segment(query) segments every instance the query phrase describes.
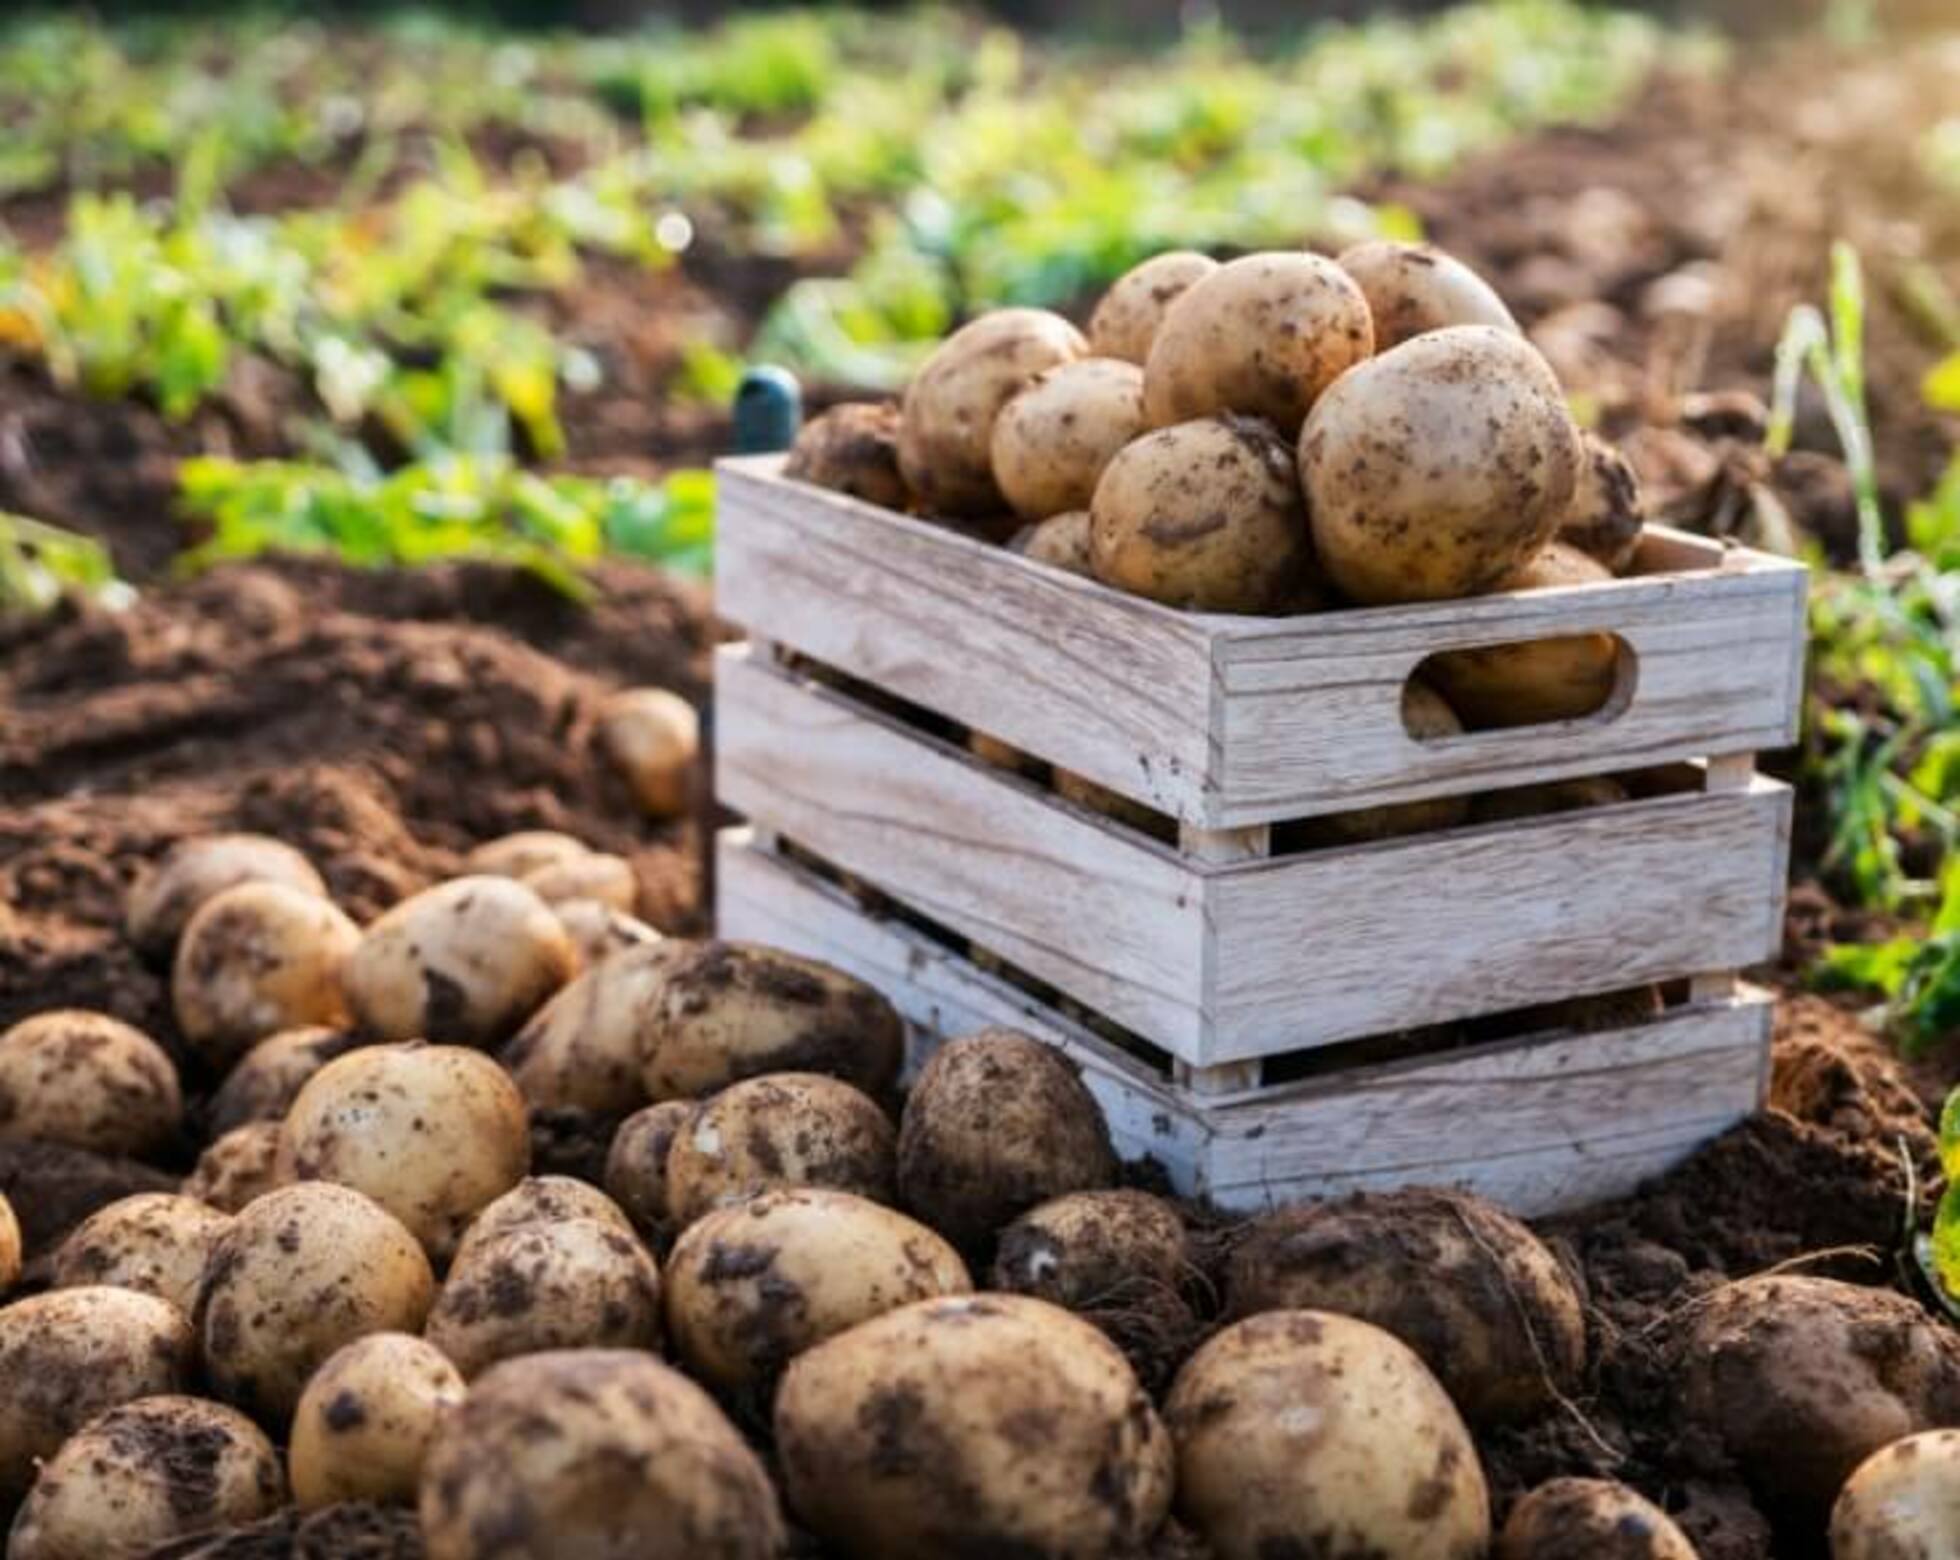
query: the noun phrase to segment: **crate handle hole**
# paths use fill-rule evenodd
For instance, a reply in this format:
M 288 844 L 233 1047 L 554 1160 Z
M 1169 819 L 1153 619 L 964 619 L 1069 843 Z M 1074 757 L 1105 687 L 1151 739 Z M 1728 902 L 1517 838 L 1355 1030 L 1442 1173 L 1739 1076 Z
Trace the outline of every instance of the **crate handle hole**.
M 1419 743 L 1438 743 L 1460 735 L 1454 718 L 1463 733 L 1555 726 L 1578 722 L 1597 727 L 1618 718 L 1631 704 L 1638 682 L 1638 657 L 1630 644 L 1618 634 L 1594 633 L 1557 635 L 1433 653 L 1416 666 L 1402 686 L 1401 715 L 1405 732 Z

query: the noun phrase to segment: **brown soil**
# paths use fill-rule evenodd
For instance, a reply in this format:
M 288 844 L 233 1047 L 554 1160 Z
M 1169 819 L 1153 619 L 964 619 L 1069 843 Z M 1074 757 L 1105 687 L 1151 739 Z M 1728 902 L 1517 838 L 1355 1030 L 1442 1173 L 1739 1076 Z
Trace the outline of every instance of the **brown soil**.
M 293 1509 L 246 1528 L 189 1537 L 152 1550 L 145 1560 L 421 1560 L 425 1553 L 414 1513 L 351 1502 L 304 1515 Z

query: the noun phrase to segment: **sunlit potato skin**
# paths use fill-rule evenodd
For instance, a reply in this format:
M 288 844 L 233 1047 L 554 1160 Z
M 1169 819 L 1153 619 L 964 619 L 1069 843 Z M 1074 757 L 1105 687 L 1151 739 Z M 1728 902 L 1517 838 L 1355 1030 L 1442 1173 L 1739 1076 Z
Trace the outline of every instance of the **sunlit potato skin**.
M 1495 1560 L 1634 1560 L 1700 1560 L 1691 1542 L 1665 1513 L 1625 1485 L 1605 1480 L 1564 1477 L 1535 1488 L 1512 1508 L 1497 1542 Z M 1853 1560 L 1840 1551 L 1835 1560 Z
M 189 921 L 178 944 L 171 987 L 175 1016 L 187 1045 L 211 1068 L 228 1068 L 257 1043 L 284 1030 L 314 1025 L 340 1027 L 349 1016 L 342 974 L 362 935 L 353 922 L 330 902 L 310 892 L 274 882 L 248 882 L 220 892 L 204 902 Z
M 277 1185 L 276 1165 L 281 1126 L 277 1119 L 251 1122 L 228 1131 L 209 1144 L 179 1188 L 183 1195 L 224 1212 L 236 1213 Z
M 80 1009 L 58 1009 L 26 1017 L 0 1034 L 0 1139 L 50 1142 L 121 1157 L 142 1158 L 165 1146 L 178 1132 L 182 1115 L 181 1091 L 175 1067 L 159 1044 L 141 1031 L 106 1014 Z
M 1168 251 L 1143 260 L 1112 283 L 1092 313 L 1088 327 L 1089 348 L 1097 355 L 1116 358 L 1143 366 L 1163 320 L 1172 305 L 1189 287 L 1218 269 L 1217 261 L 1194 251 Z
M 1005 405 L 996 420 L 991 441 L 991 461 L 995 478 L 1010 506 L 1023 520 L 1036 521 L 1088 506 L 1102 471 L 1114 454 L 1143 431 L 1142 372 L 1133 364 L 1110 358 L 1088 357 L 1046 371 Z
M 1458 325 L 1484 325 L 1522 335 L 1511 312 L 1493 287 L 1462 261 L 1430 245 L 1377 238 L 1350 247 L 1337 256 L 1337 263 L 1356 281 L 1367 299 L 1373 326 L 1375 352 L 1383 352 L 1423 332 Z
M 214 1138 L 250 1121 L 282 1120 L 303 1084 L 325 1064 L 355 1046 L 357 1038 L 345 1029 L 315 1025 L 282 1031 L 257 1043 L 234 1065 L 210 1103 L 207 1130 Z
M 451 1260 L 453 1268 L 468 1261 L 474 1248 L 511 1231 L 534 1224 L 558 1222 L 575 1218 L 596 1220 L 631 1236 L 636 1231 L 622 1207 L 602 1190 L 568 1175 L 529 1176 L 487 1206 L 468 1224 Z
M 382 1332 L 356 1339 L 330 1356 L 308 1382 L 297 1406 L 289 1438 L 290 1481 L 296 1504 L 308 1511 L 351 1499 L 412 1506 L 417 1496 L 423 1462 L 442 1420 L 464 1400 L 467 1385 L 453 1364 L 431 1343 L 404 1333 Z
M 1907 1436 L 1873 1453 L 1855 1471 L 1835 1501 L 1830 1531 L 1832 1560 L 1941 1560 L 1960 1553 L 1960 1430 L 1944 1429 Z
M 156 1296 L 188 1315 L 193 1311 L 200 1282 L 211 1251 L 233 1222 L 231 1216 L 189 1197 L 164 1193 L 147 1193 L 117 1200 L 96 1211 L 72 1230 L 54 1254 L 52 1278 L 54 1288 L 107 1285 Z
M 160 960 L 170 955 L 189 920 L 207 900 L 226 889 L 254 881 L 276 882 L 323 899 L 328 897 L 328 886 L 304 855 L 277 839 L 257 834 L 231 833 L 193 837 L 174 844 L 151 874 L 139 881 L 130 893 L 126 910 L 126 928 L 133 943 L 147 956 Z

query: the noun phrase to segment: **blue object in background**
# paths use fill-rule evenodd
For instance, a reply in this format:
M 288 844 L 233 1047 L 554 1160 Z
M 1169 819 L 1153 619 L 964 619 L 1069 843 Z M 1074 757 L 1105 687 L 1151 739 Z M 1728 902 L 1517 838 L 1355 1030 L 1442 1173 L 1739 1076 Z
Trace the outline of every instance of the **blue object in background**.
M 764 365 L 748 369 L 743 375 L 733 402 L 734 442 L 736 454 L 758 454 L 785 451 L 793 444 L 802 419 L 802 397 L 799 383 L 793 375 L 780 367 Z

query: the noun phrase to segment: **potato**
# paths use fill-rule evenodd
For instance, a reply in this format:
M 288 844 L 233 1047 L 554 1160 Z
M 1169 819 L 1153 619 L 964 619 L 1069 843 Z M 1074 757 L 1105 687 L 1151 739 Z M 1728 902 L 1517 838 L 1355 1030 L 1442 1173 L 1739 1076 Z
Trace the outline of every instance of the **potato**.
M 8 1560 L 137 1560 L 171 1541 L 204 1530 L 252 1523 L 271 1514 L 284 1502 L 285 1486 L 277 1452 L 262 1431 L 235 1410 L 195 1397 L 162 1394 L 112 1408 L 82 1427 L 46 1464 L 16 1518 L 7 1547 Z
M 976 757 L 995 767 L 1038 781 L 1048 776 L 1048 766 L 1039 759 L 999 739 L 978 731 L 968 731 L 966 739 L 967 749 Z
M 366 1031 L 383 1040 L 423 1039 L 450 1044 L 490 1045 L 504 1040 L 577 970 L 577 955 L 559 922 L 541 898 L 521 883 L 498 876 L 476 875 L 449 880 L 408 898 L 373 923 L 345 963 L 347 997 Z
M 1624 1485 L 1607 1480 L 1561 1478 L 1539 1486 L 1513 1507 L 1498 1540 L 1495 1560 L 1570 1560 L 1582 1556 L 1589 1560 L 1698 1560 L 1694 1547 L 1667 1514 Z M 1836 1560 L 1850 1560 L 1841 1550 Z
M 1905 1437 L 1875 1452 L 1859 1465 L 1837 1498 L 1831 1515 L 1830 1542 L 1833 1560 L 1940 1560 L 1960 1553 L 1960 1431 L 1945 1428 Z
M 1384 1555 L 1400 1560 L 1483 1560 L 1491 1538 L 1489 1500 L 1474 1444 L 1448 1396 L 1412 1351 L 1388 1333 L 1352 1317 L 1304 1310 L 1275 1310 L 1238 1322 L 1204 1344 L 1180 1370 L 1165 1405 L 1165 1418 L 1176 1447 L 1178 1512 L 1218 1560 L 1266 1560 L 1279 1555 Z
M 1381 353 L 1419 334 L 1449 326 L 1484 325 L 1521 335 L 1514 317 L 1494 289 L 1465 263 L 1430 245 L 1381 239 L 1356 244 L 1337 256 L 1337 263 L 1353 278 L 1367 299 L 1373 327 L 1374 350 Z
M 520 880 L 554 908 L 567 901 L 596 900 L 624 913 L 630 913 L 637 907 L 638 883 L 633 867 L 625 858 L 607 853 L 590 852 L 576 859 L 550 864 L 523 875 Z
M 22 1267 L 23 1245 L 21 1230 L 10 1203 L 4 1195 L 0 1195 L 0 1296 L 12 1289 L 20 1279 Z
M 838 1077 L 874 1096 L 887 1094 L 896 1081 L 903 1053 L 903 1022 L 891 1004 L 869 986 L 822 962 L 753 944 L 712 941 L 688 946 L 667 972 L 644 1037 L 643 1083 L 651 1099 L 699 1098 L 749 1076 L 786 1071 L 819 1072 Z
M 471 1245 L 468 1262 L 458 1262 L 450 1272 L 428 1318 L 425 1336 L 470 1379 L 502 1360 L 555 1349 L 658 1348 L 661 1335 L 660 1279 L 653 1259 L 635 1237 L 605 1220 L 575 1218 L 524 1224 Z
M 577 1108 L 605 1115 L 622 1115 L 646 1103 L 645 1064 L 671 971 L 690 954 L 693 944 L 663 940 L 625 951 L 580 974 L 534 1014 L 499 1056 L 533 1108 Z
M 248 882 L 213 895 L 191 918 L 177 947 L 171 986 L 174 1013 L 187 1046 L 212 1068 L 228 1068 L 256 1043 L 283 1030 L 312 1025 L 340 1026 L 349 1015 L 342 987 L 343 970 L 361 939 L 359 928 L 332 903 L 309 892 L 273 882 Z
M 464 874 L 505 876 L 521 880 L 540 869 L 580 860 L 591 853 L 590 848 L 574 836 L 555 830 L 528 830 L 505 835 L 475 847 L 463 859 Z
M 1460 795 L 1433 797 L 1414 802 L 1385 805 L 1320 816 L 1303 826 L 1315 844 L 1355 844 L 1458 827 L 1470 813 L 1472 801 Z M 1463 724 L 1445 699 L 1419 679 L 1412 678 L 1404 685 L 1399 706 L 1405 730 L 1418 741 L 1461 735 Z
M 1197 280 L 1172 303 L 1156 334 L 1144 367 L 1144 411 L 1146 424 L 1155 429 L 1230 413 L 1264 418 L 1291 439 L 1316 401 L 1340 376 L 1375 350 L 1366 296 L 1350 276 L 1330 259 L 1306 252 L 1264 252 L 1236 258 Z
M 742 1204 L 712 1211 L 689 1226 L 674 1247 L 665 1272 L 665 1316 L 675 1352 L 693 1375 L 721 1393 L 767 1392 L 788 1362 L 806 1349 L 905 1303 L 971 1291 L 967 1268 L 952 1247 L 923 1225 L 867 1199 L 826 1187 L 798 1187 L 769 1190 Z
M 1556 379 L 1536 350 L 1512 334 L 1487 326 L 1461 326 L 1425 333 L 1358 366 L 1327 391 L 1302 429 L 1298 462 L 1319 565 L 1339 590 L 1363 605 L 1454 598 L 1494 590 L 1550 540 L 1573 502 L 1581 459 L 1579 440 Z
M 1086 504 L 1081 508 L 1054 514 L 1017 534 L 1010 545 L 1012 549 L 1035 561 L 1084 577 L 1093 577 L 1090 552 L 1091 516 Z
M 140 1158 L 166 1145 L 179 1129 L 183 1107 L 176 1069 L 160 1046 L 142 1031 L 105 1014 L 77 1009 L 57 1009 L 25 1018 L 0 1034 L 0 1140 L 32 1140 L 58 1143 L 115 1156 Z
M 775 1403 L 775 1437 L 789 1503 L 809 1529 L 858 1560 L 907 1560 L 930 1555 L 1036 1555 L 1052 1560 L 1096 1560 L 1141 1546 L 1162 1523 L 1172 1494 L 1171 1447 L 1151 1403 L 1122 1355 L 1091 1326 L 1057 1307 L 1023 1296 L 977 1295 L 924 1300 L 885 1313 L 803 1352 L 789 1364 Z
M 1599 710 L 1610 698 L 1618 678 L 1618 643 L 1614 635 L 1602 632 L 1549 637 L 1436 654 L 1425 663 L 1426 670 L 1465 725 L 1473 729 L 1492 729 L 1580 718 Z M 1528 590 L 1599 583 L 1612 578 L 1606 567 L 1576 549 L 1554 541 L 1501 583 L 1504 590 Z
M 306 1026 L 283 1031 L 257 1043 L 238 1061 L 212 1099 L 209 1111 L 209 1130 L 216 1136 L 252 1121 L 283 1119 L 302 1086 L 325 1064 L 355 1046 L 355 1036 L 343 1029 L 321 1026 Z
M 1090 560 L 1094 576 L 1105 584 L 1178 607 L 1205 611 L 1251 613 L 1269 611 L 1288 595 L 1309 565 L 1307 531 L 1290 451 L 1265 422 L 1246 417 L 1220 416 L 1159 428 L 1121 449 L 1104 470 L 1091 502 Z
M 851 1085 L 826 1075 L 784 1072 L 743 1080 L 716 1094 L 701 1105 L 687 1128 L 674 1136 L 666 1164 L 666 1199 L 675 1222 L 683 1228 L 711 1210 L 778 1186 L 820 1186 L 851 1192 L 878 1202 L 890 1202 L 894 1194 L 895 1131 L 876 1103 Z
M 1159 835 L 1171 820 L 1154 809 L 1072 771 L 1056 768 L 1051 775 L 1054 791 L 1067 800 L 1146 834 Z
M 447 1259 L 472 1216 L 527 1175 L 531 1149 L 526 1103 L 510 1076 L 491 1059 L 467 1048 L 413 1044 L 363 1047 L 326 1065 L 301 1089 L 283 1123 L 275 1172 L 281 1181 L 331 1181 L 361 1191 L 401 1221 L 440 1263 Z
M 616 952 L 663 941 L 663 935 L 651 925 L 598 900 L 576 898 L 553 903 L 551 907 L 572 943 L 582 969 L 591 969 Z
M 657 819 L 675 818 L 686 812 L 690 805 L 700 746 L 699 717 L 691 704 L 677 694 L 654 686 L 622 690 L 608 698 L 600 713 L 599 738 L 602 748 L 625 780 L 643 811 Z
M 953 333 L 925 361 L 904 393 L 898 445 L 899 465 L 906 484 L 928 513 L 955 518 L 975 518 L 997 514 L 1005 505 L 991 465 L 991 442 L 996 419 L 1005 404 L 1046 370 L 1088 355 L 1087 343 L 1073 325 L 1059 316 L 1038 309 L 1008 308 L 982 315 Z
M 1048 369 L 1006 403 L 994 421 L 990 458 L 995 479 L 1008 504 L 1025 520 L 1036 521 L 1087 507 L 1103 470 L 1115 453 L 1143 432 L 1142 372 L 1136 365 L 1113 358 L 1089 357 Z
M 777 1560 L 787 1541 L 774 1490 L 761 1463 L 701 1388 L 648 1355 L 622 1351 L 583 1350 L 539 1354 L 498 1365 L 476 1383 L 461 1408 L 443 1421 L 425 1464 L 418 1509 L 429 1560 L 757 1560 Z
M 356 1339 L 335 1352 L 309 1380 L 301 1396 L 291 1428 L 288 1458 L 293 1496 L 300 1508 L 311 1510 L 342 1501 L 414 1504 L 423 1463 L 442 1421 L 463 1402 L 467 1388 L 455 1366 L 434 1346 L 407 1333 L 379 1332 Z
M 1766 1508 L 1807 1520 L 1822 1517 L 1857 1466 L 1881 1448 L 1910 1434 L 1960 1423 L 1960 1337 L 1901 1294 L 1807 1276 L 1761 1275 L 1722 1287 L 1681 1312 L 1669 1354 L 1681 1421 L 1725 1451 Z
M 1630 461 L 1621 452 L 1589 430 L 1581 430 L 1582 457 L 1574 498 L 1557 531 L 1556 539 L 1587 554 L 1615 575 L 1624 573 L 1634 560 L 1643 531 L 1643 511 L 1638 477 Z
M 1089 348 L 1093 353 L 1143 366 L 1167 311 L 1190 286 L 1220 269 L 1216 261 L 1195 251 L 1168 251 L 1141 262 L 1112 283 L 1094 309 L 1088 325 Z
M 377 1203 L 354 1189 L 327 1182 L 306 1182 L 269 1191 L 246 1206 L 213 1250 L 200 1289 L 197 1316 L 207 1376 L 216 1396 L 244 1409 L 271 1429 L 284 1430 L 306 1382 L 328 1357 L 353 1339 L 379 1331 L 419 1331 L 434 1298 L 435 1282 L 427 1257 L 411 1232 Z
M 201 1278 L 210 1253 L 232 1223 L 232 1216 L 191 1198 L 163 1193 L 147 1193 L 116 1200 L 92 1214 L 70 1233 L 54 1253 L 52 1279 L 55 1288 L 108 1285 L 157 1296 L 188 1316 L 193 1311 Z
M 1251 1222 L 1230 1256 L 1225 1277 L 1226 1313 L 1235 1318 L 1270 1310 L 1307 1309 L 1353 1315 L 1389 1332 L 1415 1351 L 1439 1377 L 1466 1420 L 1479 1427 L 1516 1421 L 1548 1408 L 1556 1391 L 1572 1389 L 1585 1364 L 1586 1337 L 1581 1296 L 1554 1256 L 1523 1224 L 1484 1199 L 1452 1190 L 1409 1188 L 1284 1209 Z
M 228 1213 L 236 1213 L 277 1185 L 276 1168 L 281 1122 L 268 1120 L 250 1123 L 222 1135 L 205 1149 L 193 1170 L 180 1187 L 182 1195 Z
M 646 1107 L 625 1120 L 618 1129 L 609 1148 L 604 1174 L 605 1189 L 625 1211 L 640 1234 L 649 1239 L 665 1234 L 674 1223 L 668 1195 L 666 1164 L 673 1140 L 692 1122 L 697 1106 L 693 1101 L 671 1100 Z
M 585 1182 L 565 1175 L 529 1176 L 487 1206 L 471 1221 L 456 1249 L 451 1265 L 467 1262 L 474 1249 L 499 1236 L 529 1225 L 578 1218 L 592 1219 L 630 1235 L 635 1231 L 624 1210 L 608 1195 Z
M 847 403 L 831 407 L 806 423 L 797 433 L 782 475 L 843 493 L 891 510 L 907 510 L 911 496 L 899 464 L 900 411 L 895 401 L 871 403 Z
M 1597 776 L 1508 788 L 1501 791 L 1480 794 L 1470 799 L 1470 815 L 1475 822 L 1494 822 L 1549 815 L 1624 803 L 1631 798 L 1625 784 L 1608 776 Z
M 175 1307 L 153 1296 L 107 1286 L 88 1286 L 36 1295 L 0 1308 L 0 1508 L 20 1498 L 34 1478 L 36 1460 L 51 1458 L 64 1441 L 99 1413 L 136 1399 L 184 1390 L 195 1361 L 191 1324 Z
M 248 882 L 274 882 L 325 900 L 329 890 L 315 868 L 300 852 L 276 839 L 257 834 L 233 833 L 196 837 L 180 841 L 167 852 L 155 872 L 139 882 L 130 893 L 126 910 L 126 928 L 131 941 L 146 955 L 159 958 L 169 955 L 192 916 L 205 902 L 226 889 Z
M 994 1028 L 948 1042 L 924 1065 L 906 1105 L 898 1140 L 898 1185 L 901 1205 L 966 1250 L 976 1250 L 1021 1213 L 1056 1196 L 1113 1185 L 1119 1168 L 1102 1111 L 1070 1062 L 1042 1042 L 1010 1030 Z

